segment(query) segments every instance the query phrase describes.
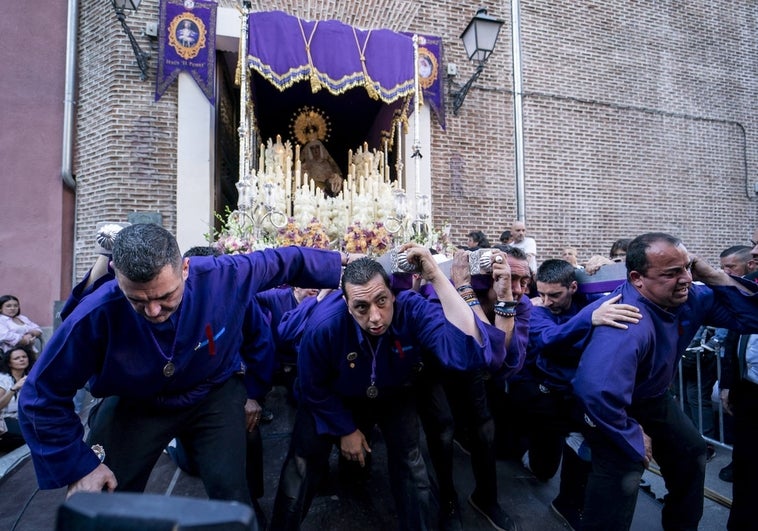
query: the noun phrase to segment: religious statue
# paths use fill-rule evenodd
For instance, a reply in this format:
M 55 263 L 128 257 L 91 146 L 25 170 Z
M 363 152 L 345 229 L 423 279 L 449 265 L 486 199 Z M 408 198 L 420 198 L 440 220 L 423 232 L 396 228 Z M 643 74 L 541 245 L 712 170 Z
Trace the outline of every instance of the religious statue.
M 327 196 L 336 197 L 341 191 L 343 187 L 343 176 L 339 167 L 327 150 L 323 142 L 328 140 L 330 127 L 329 119 L 323 111 L 315 107 L 304 106 L 295 113 L 290 126 L 293 136 L 303 147 L 300 152 L 300 157 L 303 175 L 307 174 L 308 179 L 313 179 L 315 183 Z
M 308 178 L 313 179 L 316 185 L 323 190 L 326 195 L 333 197 L 339 195 L 343 185 L 343 177 L 340 168 L 331 156 L 322 142 L 317 139 L 312 139 L 307 142 L 301 151 L 300 155 L 302 166 L 302 172 L 308 175 Z

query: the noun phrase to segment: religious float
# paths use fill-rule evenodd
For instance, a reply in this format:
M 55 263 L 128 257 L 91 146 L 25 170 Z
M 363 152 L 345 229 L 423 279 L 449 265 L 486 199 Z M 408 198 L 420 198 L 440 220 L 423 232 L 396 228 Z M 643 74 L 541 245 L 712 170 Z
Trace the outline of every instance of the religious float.
M 243 13 L 239 56 L 246 59 L 237 72 L 240 87 L 239 168 L 237 208 L 222 215 L 223 228 L 215 237 L 218 249 L 226 253 L 246 252 L 267 246 L 300 245 L 380 255 L 399 243 L 413 240 L 435 248 L 439 253 L 450 254 L 455 248 L 449 243 L 449 227 L 439 229 L 432 226 L 430 197 L 418 191 L 419 158 L 418 117 L 423 88 L 432 76 L 437 77 L 437 56 L 428 50 L 424 37 L 402 34 L 383 29 L 362 30 L 334 20 L 306 21 L 279 11 Z M 406 168 L 403 162 L 403 139 L 409 127 L 413 128 L 413 168 Z M 414 171 L 416 190 L 407 190 L 407 174 Z M 423 57 L 423 72 L 419 71 L 419 57 Z M 331 153 L 347 152 L 335 159 Z

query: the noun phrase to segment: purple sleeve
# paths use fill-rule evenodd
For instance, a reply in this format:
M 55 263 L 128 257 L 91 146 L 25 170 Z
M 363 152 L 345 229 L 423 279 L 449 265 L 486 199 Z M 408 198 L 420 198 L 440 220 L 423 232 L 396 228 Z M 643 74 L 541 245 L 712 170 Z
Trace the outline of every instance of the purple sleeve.
M 631 326 L 627 331 L 609 327 L 596 327 L 593 332 L 592 339 L 583 353 L 573 382 L 574 392 L 584 406 L 588 417 L 592 424 L 602 431 L 627 455 L 635 462 L 644 462 L 645 455 L 642 432 L 639 424 L 627 414 L 627 408 L 631 405 L 637 376 L 638 364 L 638 352 L 647 348 L 652 339 L 647 328 L 639 326 Z
M 253 300 L 246 312 L 243 331 L 243 341 L 240 351 L 242 359 L 246 366 L 244 380 L 249 398 L 259 401 L 263 399 L 271 387 L 275 365 L 275 353 L 273 337 L 269 322 L 260 306 Z

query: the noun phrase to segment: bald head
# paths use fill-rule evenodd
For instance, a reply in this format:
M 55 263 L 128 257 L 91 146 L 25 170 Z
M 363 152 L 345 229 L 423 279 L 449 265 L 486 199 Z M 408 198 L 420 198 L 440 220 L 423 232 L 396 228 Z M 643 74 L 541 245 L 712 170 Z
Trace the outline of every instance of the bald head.
M 511 230 L 511 234 L 514 243 L 519 243 L 523 241 L 525 237 L 526 231 L 525 223 L 522 221 L 514 220 L 512 224 Z

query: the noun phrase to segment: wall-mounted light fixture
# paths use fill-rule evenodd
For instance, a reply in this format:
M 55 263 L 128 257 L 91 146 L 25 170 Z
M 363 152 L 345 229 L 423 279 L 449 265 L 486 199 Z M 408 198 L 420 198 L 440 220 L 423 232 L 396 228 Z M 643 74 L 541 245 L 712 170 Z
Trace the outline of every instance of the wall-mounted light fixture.
M 150 54 L 142 50 L 136 40 L 126 21 L 125 8 L 136 12 L 142 0 L 111 0 L 113 6 L 118 20 L 129 39 L 131 45 L 139 68 L 141 72 L 141 79 L 146 81 L 148 70 L 148 62 Z
M 466 53 L 469 59 L 477 64 L 476 70 L 465 84 L 457 90 L 452 90 L 452 81 L 449 93 L 453 100 L 453 111 L 456 116 L 471 86 L 478 78 L 484 69 L 484 65 L 494 49 L 500 29 L 504 22 L 488 15 L 486 9 L 480 8 L 471 20 L 461 36 Z

